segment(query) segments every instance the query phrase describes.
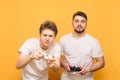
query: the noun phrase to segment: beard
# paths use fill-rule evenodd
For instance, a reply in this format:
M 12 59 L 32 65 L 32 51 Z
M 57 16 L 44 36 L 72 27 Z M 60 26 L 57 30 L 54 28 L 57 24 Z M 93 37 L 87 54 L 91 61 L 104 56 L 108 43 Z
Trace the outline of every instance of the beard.
M 79 30 L 75 29 L 73 30 L 77 33 L 82 33 L 86 30 L 85 29 L 77 31 Z

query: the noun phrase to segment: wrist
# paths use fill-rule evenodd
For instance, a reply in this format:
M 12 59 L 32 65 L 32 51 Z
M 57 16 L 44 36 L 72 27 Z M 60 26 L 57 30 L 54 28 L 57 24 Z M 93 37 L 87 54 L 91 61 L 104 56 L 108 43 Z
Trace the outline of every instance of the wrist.
M 88 68 L 90 67 L 86 68 L 86 73 L 90 72 L 90 68 Z
M 29 55 L 29 58 L 32 60 L 34 57 L 31 55 Z
M 68 66 L 65 62 L 63 65 L 63 68 L 67 68 Z

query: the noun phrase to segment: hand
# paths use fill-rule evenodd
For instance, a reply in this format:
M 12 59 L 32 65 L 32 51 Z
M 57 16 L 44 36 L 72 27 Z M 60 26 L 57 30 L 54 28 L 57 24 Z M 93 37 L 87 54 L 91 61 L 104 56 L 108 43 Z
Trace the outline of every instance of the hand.
M 53 67 L 55 62 L 55 60 L 54 55 L 52 58 L 48 58 L 46 61 L 47 66 L 49 67 Z
M 71 66 L 70 67 L 71 72 L 77 72 L 81 71 L 81 67 Z
M 84 75 L 89 72 L 89 68 L 80 67 L 82 70 L 76 73 L 83 75 Z
M 71 71 L 70 68 L 70 64 L 69 63 L 65 63 L 64 65 L 64 69 L 69 72 Z
M 34 59 L 38 60 L 44 57 L 43 53 L 42 55 L 40 51 L 35 51 L 35 52 L 30 54 L 30 56 L 33 60 Z

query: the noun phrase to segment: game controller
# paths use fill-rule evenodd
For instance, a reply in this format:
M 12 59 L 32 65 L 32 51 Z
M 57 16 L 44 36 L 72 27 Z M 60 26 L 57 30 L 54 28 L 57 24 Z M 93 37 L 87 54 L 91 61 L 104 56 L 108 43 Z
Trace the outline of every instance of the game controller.
M 82 70 L 80 69 L 82 68 L 74 66 L 70 66 L 70 70 L 73 72 L 77 72 Z
M 46 59 L 52 59 L 52 56 L 51 56 L 47 54 L 42 54 L 44 55 L 44 59 L 48 60 Z
M 52 59 L 52 55 L 51 57 L 48 53 L 47 55 L 44 51 L 40 51 L 42 52 L 40 53 L 44 55 L 44 59 L 47 60 L 48 59 Z

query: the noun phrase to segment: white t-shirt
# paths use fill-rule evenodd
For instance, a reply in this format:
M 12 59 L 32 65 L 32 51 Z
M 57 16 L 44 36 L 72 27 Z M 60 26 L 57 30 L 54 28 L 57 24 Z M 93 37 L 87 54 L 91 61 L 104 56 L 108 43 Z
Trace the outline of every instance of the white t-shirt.
M 82 66 L 87 68 L 88 67 L 92 65 L 93 65 L 93 58 L 96 57 L 102 57 L 103 55 L 101 48 L 98 41 L 94 38 L 91 36 L 87 34 L 86 34 L 82 37 L 78 39 L 74 38 L 71 32 L 70 34 L 68 34 L 64 36 L 60 39 L 60 44 L 62 48 L 62 53 L 65 53 L 63 54 L 65 57 L 65 62 L 71 63 L 69 64 L 72 66 Z M 93 73 L 90 72 L 84 75 L 85 76 L 81 75 L 71 72 L 63 71 L 63 73 L 61 77 L 61 80 L 94 80 L 93 77 Z
M 45 59 L 42 59 L 38 60 L 33 60 L 25 66 L 22 70 L 22 80 L 48 80 L 48 71 Z M 22 46 L 20 47 L 19 52 L 21 53 L 25 53 L 23 54 L 29 55 L 34 52 L 38 50 L 42 50 L 40 46 L 39 39 L 37 38 L 32 38 L 27 40 L 26 40 Z M 58 57 L 59 59 L 60 55 L 60 47 L 57 43 L 53 43 L 45 52 L 50 55 L 53 56 Z

